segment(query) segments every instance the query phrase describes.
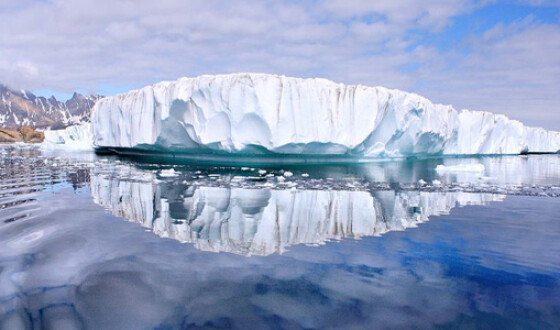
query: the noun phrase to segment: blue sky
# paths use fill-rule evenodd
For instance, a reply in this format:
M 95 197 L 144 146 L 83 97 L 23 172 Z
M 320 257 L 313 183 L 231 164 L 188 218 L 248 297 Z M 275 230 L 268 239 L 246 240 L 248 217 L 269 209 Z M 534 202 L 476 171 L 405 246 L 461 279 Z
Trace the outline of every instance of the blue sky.
M 209 0 L 199 1 L 164 0 L 154 5 L 154 1 L 64 0 L 0 0 L 0 83 L 46 95 L 54 94 L 59 98 L 66 98 L 74 91 L 112 95 L 159 81 L 203 74 L 238 72 L 264 72 L 303 77 L 322 77 L 349 84 L 379 85 L 419 93 L 438 103 L 451 104 L 458 109 L 465 108 L 503 113 L 532 125 L 560 131 L 560 1 L 521 1 L 435 0 L 422 2 L 410 0 L 386 1 L 353 0 L 263 1 L 236 0 L 232 1 Z

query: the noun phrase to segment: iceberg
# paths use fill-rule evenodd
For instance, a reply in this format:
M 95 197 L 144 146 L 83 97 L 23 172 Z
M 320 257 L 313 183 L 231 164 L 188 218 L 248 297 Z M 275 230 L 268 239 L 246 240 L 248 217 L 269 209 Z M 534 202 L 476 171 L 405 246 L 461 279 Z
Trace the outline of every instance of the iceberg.
M 162 82 L 123 94 L 104 98 L 97 102 L 92 113 L 93 144 L 96 149 L 150 151 L 171 153 L 243 155 L 332 155 L 356 157 L 405 157 L 413 155 L 483 155 L 538 153 L 554 153 L 560 151 L 560 133 L 527 126 L 516 120 L 488 112 L 464 110 L 459 112 L 449 105 L 435 104 L 416 94 L 386 88 L 339 84 L 325 79 L 306 79 L 266 74 L 241 73 L 224 75 L 208 75 Z
M 84 123 L 78 125 L 70 126 L 64 129 L 56 130 L 44 130 L 45 138 L 41 145 L 42 149 L 58 149 L 63 148 L 66 150 L 78 150 L 80 151 L 93 150 L 93 138 L 91 124 L 89 123 Z

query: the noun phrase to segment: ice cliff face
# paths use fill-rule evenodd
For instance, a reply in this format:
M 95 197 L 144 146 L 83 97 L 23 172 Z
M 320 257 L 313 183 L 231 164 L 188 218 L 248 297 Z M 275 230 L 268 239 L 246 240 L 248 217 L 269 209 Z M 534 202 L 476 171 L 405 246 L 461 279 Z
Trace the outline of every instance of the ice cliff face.
M 85 124 L 70 126 L 64 129 L 58 130 L 48 130 L 44 131 L 45 138 L 41 146 L 43 149 L 52 149 L 61 148 L 75 150 L 92 150 L 92 133 L 91 124 L 85 122 Z
M 124 94 L 102 99 L 95 106 L 92 117 L 94 145 L 98 147 L 113 147 L 157 149 L 173 152 L 185 152 L 222 151 L 232 153 L 250 153 L 267 151 L 286 154 L 344 154 L 362 156 L 402 156 L 420 154 L 518 154 L 524 152 L 557 152 L 560 148 L 560 133 L 525 126 L 518 121 L 490 113 L 465 110 L 458 112 L 450 106 L 435 104 L 418 95 L 380 87 L 348 86 L 323 79 L 303 79 L 264 74 L 233 74 L 179 79 L 172 82 L 163 82 Z

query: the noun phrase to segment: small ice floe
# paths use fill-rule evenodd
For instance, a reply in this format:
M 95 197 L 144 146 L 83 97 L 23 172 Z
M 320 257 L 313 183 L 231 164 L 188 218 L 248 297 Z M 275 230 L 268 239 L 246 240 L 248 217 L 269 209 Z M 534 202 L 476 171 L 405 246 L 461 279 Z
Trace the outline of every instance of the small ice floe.
M 442 182 L 441 184 L 441 181 L 440 181 L 436 179 L 437 180 L 433 180 L 432 183 L 432 184 L 434 187 L 438 187 L 441 186 Z
M 259 169 L 261 170 L 258 170 L 258 172 L 260 175 L 264 175 L 268 172 L 267 171 L 263 169 Z
M 459 172 L 472 172 L 477 173 L 484 172 L 485 168 L 483 164 L 461 164 L 457 165 L 452 165 L 448 166 L 442 165 L 438 165 L 436 168 L 436 172 L 440 173 Z
M 247 167 L 241 167 L 241 170 L 243 171 L 247 171 L 251 168 Z
M 285 177 L 289 177 L 293 176 L 293 173 L 289 171 L 285 171 L 283 175 Z
M 169 169 L 164 169 L 159 172 L 161 173 L 159 173 L 161 177 L 173 177 L 178 175 L 174 170 L 173 168 Z
M 418 185 L 421 186 L 425 186 L 427 183 L 425 180 L 421 179 L 419 180 L 418 181 Z
M 308 173 L 304 173 L 300 175 L 303 177 L 309 177 L 309 174 Z
M 244 181 L 244 177 L 240 176 L 234 176 L 231 180 L 231 182 L 240 182 Z

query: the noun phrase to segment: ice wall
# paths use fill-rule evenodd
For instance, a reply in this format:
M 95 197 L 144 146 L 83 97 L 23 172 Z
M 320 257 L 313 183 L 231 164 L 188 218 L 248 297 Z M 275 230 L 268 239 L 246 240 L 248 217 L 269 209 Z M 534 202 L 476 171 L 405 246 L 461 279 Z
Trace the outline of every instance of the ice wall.
M 380 87 L 354 86 L 339 84 L 323 79 L 304 79 L 265 74 L 245 74 L 209 75 L 192 78 L 183 78 L 170 82 L 163 82 L 124 94 L 102 99 L 96 105 L 92 113 L 93 143 L 96 147 L 113 147 L 155 149 L 173 152 L 204 152 L 217 150 L 232 153 L 251 153 L 267 151 L 290 154 L 347 154 L 361 156 L 402 156 L 420 154 L 517 154 L 525 152 L 556 152 L 560 150 L 560 133 L 525 126 L 518 121 L 486 112 L 464 110 L 459 112 L 447 105 L 434 104 L 419 95 Z
M 45 139 L 40 146 L 45 149 L 56 149 L 61 148 L 75 150 L 93 150 L 93 140 L 91 124 L 87 123 L 77 125 L 72 126 L 59 130 L 48 130 L 44 131 Z

